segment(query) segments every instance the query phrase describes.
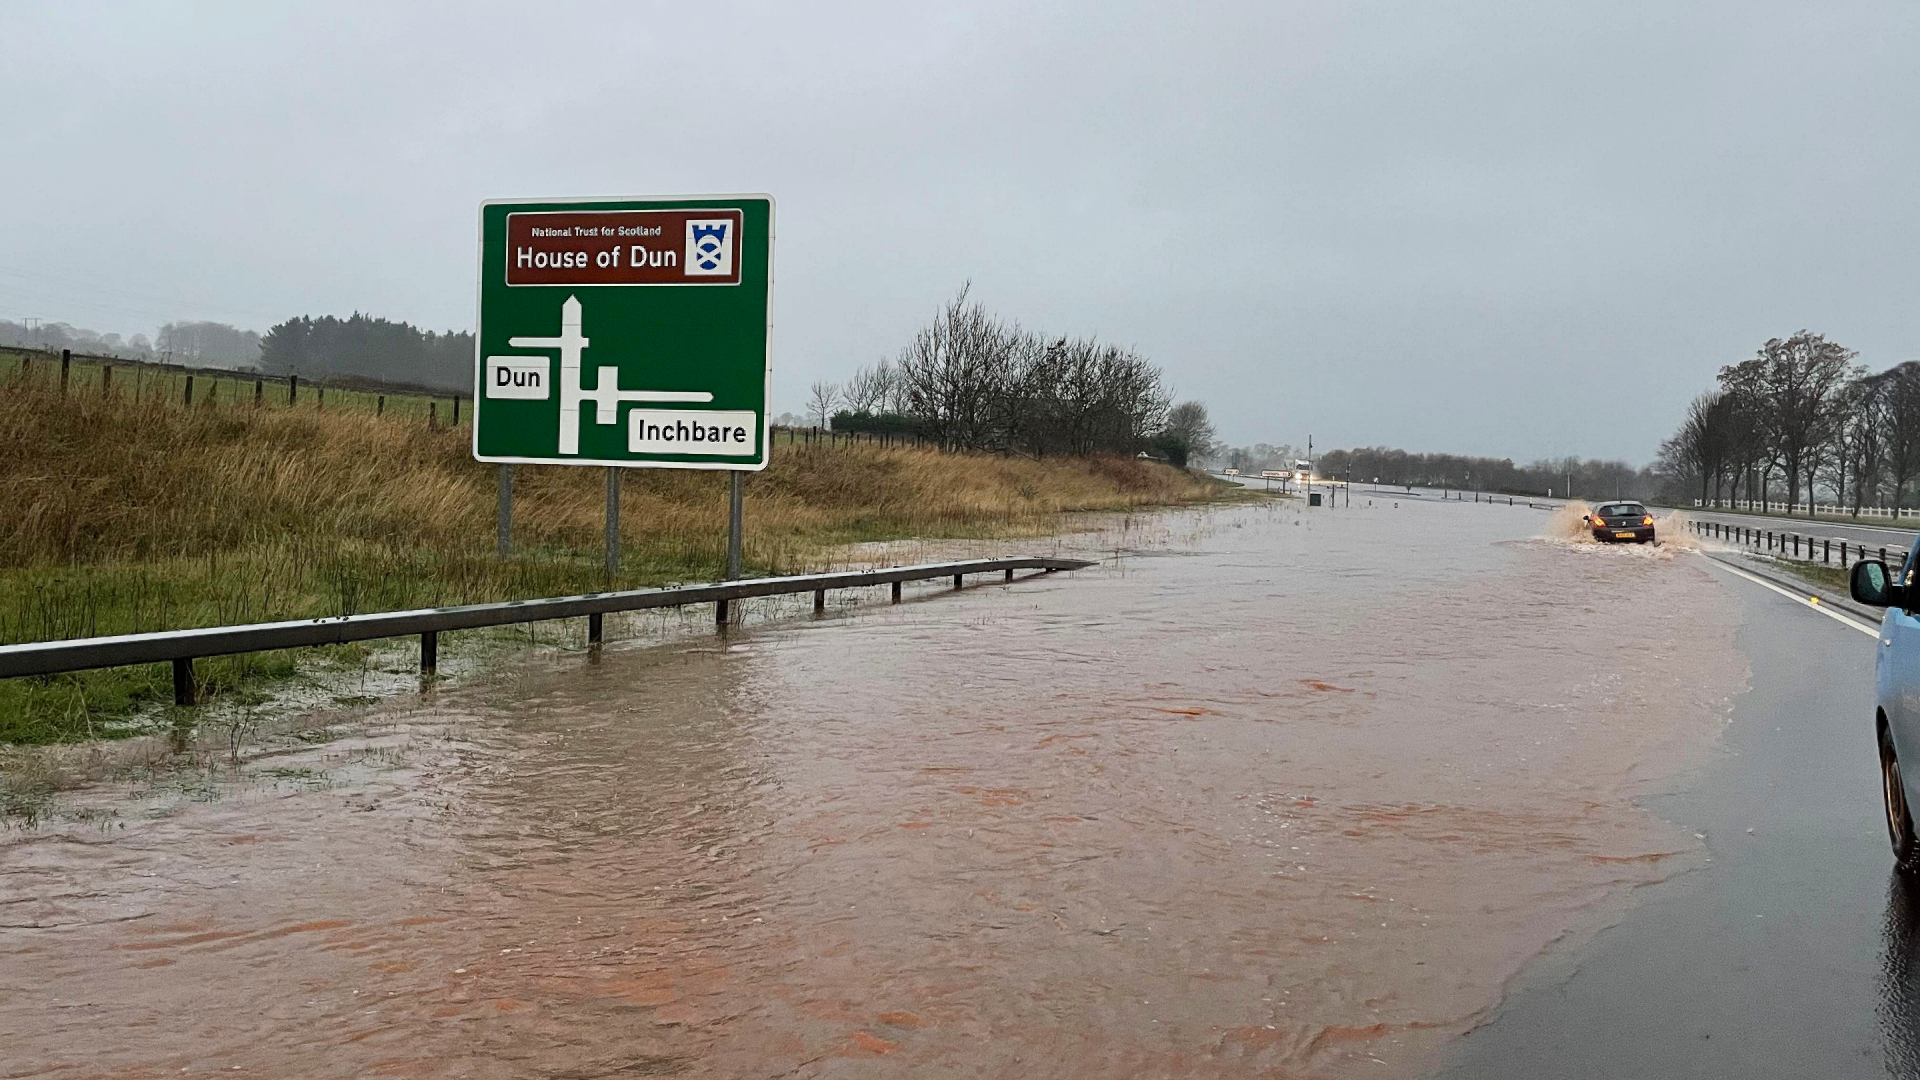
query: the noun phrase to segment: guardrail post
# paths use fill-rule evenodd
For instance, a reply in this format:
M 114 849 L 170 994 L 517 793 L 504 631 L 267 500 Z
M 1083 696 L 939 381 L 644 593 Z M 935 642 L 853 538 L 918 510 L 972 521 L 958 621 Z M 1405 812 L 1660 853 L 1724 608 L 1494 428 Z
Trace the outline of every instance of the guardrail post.
M 1009 568 L 1005 570 L 1005 581 L 1009 582 L 1013 582 L 1014 573 L 1013 569 Z
M 722 627 L 729 625 L 729 601 L 723 599 L 716 602 L 716 625 Z
M 1883 546 L 1879 548 L 1879 553 L 1880 561 L 1886 562 L 1886 548 Z
M 193 658 L 179 658 L 172 661 L 175 706 L 190 707 L 197 704 L 194 665 Z
M 954 588 L 957 590 L 962 588 L 963 582 L 963 575 L 957 573 L 954 577 Z
M 598 647 L 603 643 L 604 629 L 604 615 L 600 613 L 593 613 L 588 615 L 588 640 L 590 647 Z
M 814 591 L 813 604 L 813 611 L 817 613 L 823 612 L 825 608 L 825 602 L 826 592 L 823 588 Z
M 69 384 L 71 360 L 72 353 L 71 349 L 63 349 L 61 356 L 60 391 L 63 396 L 67 393 Z
M 898 605 L 902 599 L 902 582 L 896 581 L 891 584 L 891 602 Z
M 420 673 L 423 678 L 433 678 L 437 672 L 437 642 L 438 634 L 435 630 L 421 633 L 420 640 Z
M 1823 540 L 1823 563 L 1831 563 L 1831 538 Z

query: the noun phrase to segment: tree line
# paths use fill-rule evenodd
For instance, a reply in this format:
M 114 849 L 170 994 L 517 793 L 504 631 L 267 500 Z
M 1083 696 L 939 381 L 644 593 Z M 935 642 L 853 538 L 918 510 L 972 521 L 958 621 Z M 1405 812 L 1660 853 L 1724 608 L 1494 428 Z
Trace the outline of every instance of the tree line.
M 843 384 L 815 382 L 806 408 L 810 422 L 842 431 L 915 434 L 956 450 L 1015 452 L 1030 456 L 1155 453 L 1178 465 L 1213 451 L 1214 430 L 1201 402 L 1173 403 L 1160 369 L 1134 350 L 1093 340 L 1035 333 L 989 313 L 962 288 L 894 358 L 860 369 Z
M 460 331 L 437 333 L 420 329 L 409 323 L 356 313 L 347 318 L 301 316 L 275 325 L 260 341 L 259 369 L 265 373 L 319 379 L 357 378 L 373 382 L 455 392 L 470 392 L 473 385 L 475 348 L 473 333 Z
M 1803 330 L 1789 338 L 1768 340 L 1752 358 L 1721 368 L 1714 387 L 1691 402 L 1678 431 L 1661 445 L 1660 466 L 1686 498 L 1780 503 L 1787 511 L 1819 501 L 1823 495 L 1856 511 L 1868 505 L 1906 505 L 1920 470 L 1920 361 L 1908 361 L 1874 374 L 1857 362 L 1857 353 L 1820 335 Z
M 0 345 L 49 350 L 68 349 L 82 354 L 110 356 L 139 361 L 197 366 L 241 368 L 255 364 L 260 356 L 260 334 L 214 321 L 178 321 L 165 323 L 152 338 L 139 333 L 123 338 L 119 333 L 102 333 L 60 322 L 31 325 L 0 319 Z
M 1398 449 L 1372 447 L 1325 451 L 1313 463 L 1316 475 L 1365 483 L 1426 487 L 1579 498 L 1653 498 L 1658 492 L 1664 478 L 1654 469 L 1637 469 L 1623 461 L 1575 458 L 1543 459 L 1519 466 L 1510 459 L 1435 453 L 1411 453 Z

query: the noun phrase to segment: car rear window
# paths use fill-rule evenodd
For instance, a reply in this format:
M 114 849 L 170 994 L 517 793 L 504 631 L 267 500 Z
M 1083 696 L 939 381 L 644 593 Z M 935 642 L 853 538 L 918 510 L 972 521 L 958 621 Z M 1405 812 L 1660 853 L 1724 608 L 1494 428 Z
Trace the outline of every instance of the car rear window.
M 1644 507 L 1638 504 L 1608 504 L 1600 507 L 1597 513 L 1601 515 L 1610 517 L 1615 516 L 1644 515 Z

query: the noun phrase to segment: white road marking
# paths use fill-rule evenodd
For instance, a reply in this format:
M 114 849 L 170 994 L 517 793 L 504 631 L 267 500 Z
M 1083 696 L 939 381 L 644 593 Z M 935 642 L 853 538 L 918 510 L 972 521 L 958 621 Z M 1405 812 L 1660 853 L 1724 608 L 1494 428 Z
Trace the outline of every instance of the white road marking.
M 1879 629 L 1834 611 L 1820 604 L 1816 597 L 1794 593 L 1758 576 L 1703 555 L 1711 564 L 1755 583 L 1810 608 L 1868 636 L 1878 639 Z

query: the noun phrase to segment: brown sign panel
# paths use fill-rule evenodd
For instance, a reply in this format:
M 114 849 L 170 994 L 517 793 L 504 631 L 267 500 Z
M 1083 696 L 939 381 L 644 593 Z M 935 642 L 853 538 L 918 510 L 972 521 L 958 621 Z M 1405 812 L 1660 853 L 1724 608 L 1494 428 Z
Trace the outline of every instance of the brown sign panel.
M 737 209 L 512 213 L 507 216 L 506 283 L 511 285 L 732 285 L 741 282 L 740 248 L 741 211 Z

